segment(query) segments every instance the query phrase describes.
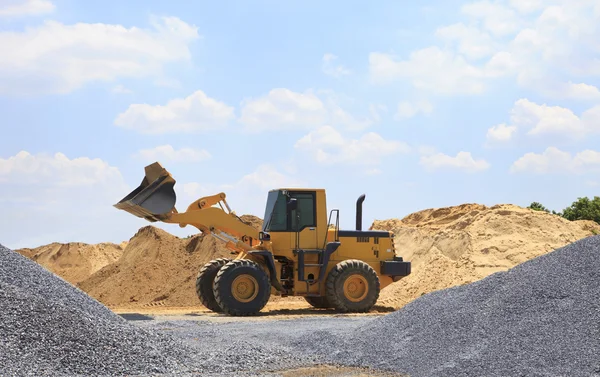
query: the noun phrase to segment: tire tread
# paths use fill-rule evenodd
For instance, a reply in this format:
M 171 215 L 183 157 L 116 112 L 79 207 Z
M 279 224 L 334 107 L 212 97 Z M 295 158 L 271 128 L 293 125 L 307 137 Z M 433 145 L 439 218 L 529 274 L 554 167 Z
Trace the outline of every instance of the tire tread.
M 373 268 L 365 262 L 359 260 L 351 259 L 338 263 L 330 272 L 326 281 L 326 295 L 327 299 L 336 310 L 347 313 L 350 312 L 368 312 L 375 304 L 379 297 L 380 289 L 380 283 L 379 278 Z M 369 282 L 369 291 L 365 300 L 361 303 L 350 303 L 345 301 L 343 297 L 343 289 L 338 288 L 338 282 L 342 274 L 347 271 L 354 272 L 362 272 Z
M 238 259 L 230 261 L 219 270 L 215 279 L 213 289 L 216 301 L 225 313 L 235 316 L 253 316 L 258 314 L 268 301 L 270 296 L 270 283 L 269 278 L 266 273 L 259 264 L 253 261 L 245 259 Z M 224 277 L 234 269 L 242 267 L 249 267 L 256 271 L 260 271 L 260 277 L 258 282 L 260 287 L 268 290 L 268 294 L 264 294 L 263 298 L 258 304 L 258 310 L 251 310 L 240 308 L 231 307 L 221 294 L 221 285 L 224 284 Z
M 196 293 L 201 303 L 210 310 L 216 312 L 222 312 L 221 308 L 215 299 L 212 287 L 213 287 L 213 282 L 216 276 L 211 279 L 209 285 L 209 282 L 205 280 L 206 275 L 214 273 L 214 269 L 219 269 L 230 261 L 230 258 L 217 258 L 203 265 L 197 276 L 196 283 Z

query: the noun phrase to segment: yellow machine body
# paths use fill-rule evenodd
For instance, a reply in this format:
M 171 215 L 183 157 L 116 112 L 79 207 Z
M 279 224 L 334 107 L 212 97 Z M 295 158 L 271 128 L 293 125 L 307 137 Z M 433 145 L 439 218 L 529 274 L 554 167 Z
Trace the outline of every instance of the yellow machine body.
M 332 228 L 330 220 L 326 205 L 326 193 L 324 189 L 305 189 L 281 188 L 270 191 L 270 193 L 279 193 L 286 192 L 290 195 L 305 198 L 305 201 L 310 202 L 309 197 L 314 197 L 314 216 L 308 215 L 309 219 L 314 217 L 314 222 L 306 221 L 300 225 L 297 233 L 293 226 L 283 231 L 275 231 L 263 228 L 269 233 L 269 241 L 263 241 L 262 246 L 278 257 L 296 261 L 298 257 L 295 249 L 322 249 L 327 243 L 339 240 L 341 245 L 331 255 L 329 261 L 325 268 L 324 276 L 328 275 L 331 270 L 336 264 L 345 260 L 356 259 L 368 263 L 375 271 L 379 277 L 381 290 L 395 281 L 394 277 L 382 274 L 380 262 L 392 259 L 396 256 L 392 232 L 386 231 L 366 231 L 356 230 L 348 231 Z M 318 263 L 318 254 L 306 254 L 303 261 L 310 266 L 304 267 L 303 271 L 296 266 L 293 277 L 295 283 L 291 289 L 290 295 L 303 296 L 307 294 L 325 295 L 325 284 L 313 284 L 309 282 L 320 275 L 321 266 L 312 266 Z M 302 276 L 298 275 L 303 272 L 308 283 L 302 282 Z M 276 261 L 278 266 L 277 271 L 281 272 L 282 263 Z M 281 293 L 274 290 L 274 294 Z M 294 216 L 293 212 L 289 215 Z
M 115 207 L 152 222 L 158 221 L 176 224 L 182 227 L 190 225 L 221 240 L 240 259 L 255 262 L 234 262 L 226 270 L 233 270 L 234 263 L 241 271 L 249 266 L 260 266 L 270 283 L 269 295 L 294 296 L 305 296 L 312 303 L 319 301 L 323 307 L 332 306 L 331 301 L 338 301 L 333 295 L 336 290 L 346 297 L 347 307 L 359 307 L 359 301 L 368 295 L 366 289 L 378 291 L 410 273 L 410 263 L 397 256 L 392 231 L 362 231 L 362 207 L 363 195 L 357 200 L 356 230 L 339 230 L 339 211 L 335 209 L 328 212 L 325 189 L 289 188 L 274 189 L 268 192 L 262 230 L 258 230 L 246 223 L 231 210 L 223 193 L 201 198 L 190 204 L 184 212 L 178 212 L 175 207 L 176 197 L 174 189 L 175 181 L 168 171 L 157 162 L 145 167 L 146 174 L 139 187 L 117 203 Z M 239 305 L 256 300 L 260 276 L 255 272 L 242 273 L 230 282 L 230 292 L 216 286 L 219 279 L 224 280 L 219 272 L 222 265 L 229 261 L 212 261 L 199 274 L 197 289 L 203 303 L 210 298 L 218 312 L 215 300 L 226 306 L 225 301 L 232 300 Z M 211 292 L 212 281 L 202 290 L 201 276 L 207 275 L 209 266 L 213 272 L 210 278 L 214 280 L 214 298 Z M 256 312 L 256 310 L 224 310 L 232 314 Z M 335 281 L 337 275 L 343 276 Z

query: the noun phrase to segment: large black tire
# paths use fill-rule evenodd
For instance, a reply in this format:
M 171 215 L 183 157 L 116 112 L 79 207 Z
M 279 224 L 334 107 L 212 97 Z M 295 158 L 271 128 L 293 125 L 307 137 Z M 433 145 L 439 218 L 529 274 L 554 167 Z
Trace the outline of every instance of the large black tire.
M 230 315 L 237 316 L 246 316 L 258 314 L 267 303 L 270 297 L 271 289 L 269 278 L 264 269 L 257 263 L 251 260 L 239 259 L 230 261 L 219 270 L 214 281 L 213 288 L 215 299 L 224 312 Z
M 307 302 L 312 306 L 316 308 L 323 308 L 323 309 L 327 308 L 331 308 L 332 306 L 327 299 L 327 297 L 323 296 L 321 297 L 304 297 Z
M 327 299 L 336 310 L 343 312 L 368 312 L 375 304 L 379 298 L 380 288 L 380 282 L 376 273 L 372 267 L 363 261 L 357 260 L 348 260 L 338 263 L 330 272 L 326 281 L 326 295 Z
M 232 259 L 226 258 L 219 258 L 206 263 L 199 271 L 196 281 L 196 293 L 202 304 L 210 310 L 216 312 L 222 312 L 222 309 L 216 301 L 213 291 L 213 283 L 216 276 L 221 267 L 228 263 Z

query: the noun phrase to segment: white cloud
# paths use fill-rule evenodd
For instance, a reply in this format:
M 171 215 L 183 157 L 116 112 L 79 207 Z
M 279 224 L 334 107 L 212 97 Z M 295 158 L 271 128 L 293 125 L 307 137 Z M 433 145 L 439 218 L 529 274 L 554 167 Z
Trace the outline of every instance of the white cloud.
M 319 163 L 329 165 L 342 163 L 347 164 L 370 165 L 376 165 L 380 163 L 382 158 L 399 153 L 407 153 L 410 149 L 406 143 L 393 140 L 386 140 L 378 134 L 373 132 L 364 134 L 360 139 L 347 139 L 331 126 L 324 126 L 309 133 L 296 142 L 295 148 L 311 154 L 314 160 Z
M 285 88 L 277 88 L 271 90 L 266 96 L 243 100 L 239 121 L 244 125 L 246 131 L 259 132 L 270 130 L 291 130 L 302 129 L 306 130 L 315 129 L 326 124 L 345 127 L 350 130 L 361 130 L 367 128 L 380 119 L 379 112 L 383 109 L 379 106 L 373 105 L 369 106 L 370 117 L 359 119 L 345 111 L 339 104 L 340 98 L 333 93 L 325 91 L 322 97 L 317 96 L 313 91 L 308 90 L 303 93 L 295 92 Z
M 372 168 L 365 171 L 365 174 L 368 175 L 379 175 L 383 173 L 380 169 L 376 168 Z
M 558 0 L 543 3 L 537 0 L 501 1 L 489 1 L 485 0 L 466 4 L 461 9 L 466 18 L 461 22 L 439 27 L 434 34 L 440 39 L 441 44 L 418 49 L 412 52 L 408 58 L 398 58 L 388 54 L 374 52 L 370 54 L 370 75 L 374 83 L 389 83 L 401 79 L 409 80 L 415 88 L 437 94 L 478 94 L 483 92 L 492 80 L 511 78 L 522 88 L 535 90 L 546 98 L 596 101 L 600 100 L 600 91 L 591 82 L 600 75 L 600 60 L 596 58 L 600 53 L 600 2 L 589 0 L 574 1 Z
M 121 84 L 119 84 L 112 88 L 112 92 L 118 94 L 130 94 L 134 92 Z
M 532 153 L 534 152 L 527 153 L 513 163 L 510 169 L 511 173 L 519 173 L 528 172 L 537 174 L 568 173 L 582 174 L 592 172 L 600 172 L 600 152 L 591 150 L 585 150 L 574 155 L 554 147 L 548 147 L 545 151 L 540 154 Z
M 438 153 L 421 157 L 420 162 L 425 168 L 431 171 L 445 169 L 451 169 L 462 170 L 471 173 L 487 170 L 490 166 L 488 162 L 482 159 L 476 160 L 473 158 L 470 152 L 461 151 L 454 157 L 442 153 Z
M 234 108 L 229 106 L 224 103 L 209 97 L 203 92 L 199 90 L 185 98 L 171 100 L 165 105 L 131 104 L 126 111 L 118 115 L 114 123 L 120 127 L 148 134 L 187 133 L 217 129 L 226 126 L 230 120 L 234 119 Z
M 337 78 L 351 74 L 351 71 L 342 65 L 336 65 L 335 63 L 339 57 L 330 53 L 328 53 L 323 56 L 322 61 L 322 71 L 327 75 Z
M 527 134 L 536 135 L 549 133 L 568 134 L 578 134 L 582 132 L 580 120 L 571 110 L 557 106 L 539 105 L 525 99 L 521 99 L 516 102 L 513 110 L 512 121 L 520 126 L 534 126 Z
M 175 150 L 172 146 L 167 144 L 168 145 L 163 145 L 150 149 L 142 149 L 134 156 L 149 162 L 160 161 L 185 162 L 199 162 L 208 160 L 212 158 L 211 154 L 207 151 L 202 149 L 195 149 L 186 147 Z
M 374 109 L 371 106 L 370 111 L 372 118 L 366 118 L 358 119 L 338 106 L 333 104 L 330 108 L 330 123 L 337 126 L 341 126 L 347 129 L 352 131 L 356 131 L 365 129 L 369 127 L 376 121 L 374 119 L 380 119 L 380 116 L 378 112 L 373 112 Z
M 594 132 L 600 132 L 600 106 L 594 107 L 582 113 L 581 117 L 577 116 L 570 109 L 558 106 L 550 106 L 545 104 L 539 105 L 527 99 L 519 99 L 515 103 L 511 113 L 511 122 L 513 127 L 528 129 L 527 135 L 537 136 L 548 135 L 552 134 L 577 139 Z
M 209 195 L 213 195 L 220 192 L 225 192 L 227 196 L 235 197 L 246 202 L 248 198 L 244 198 L 244 194 L 251 193 L 255 195 L 261 196 L 259 201 L 263 206 L 268 190 L 284 187 L 301 187 L 305 185 L 306 181 L 296 178 L 293 174 L 289 175 L 283 173 L 275 166 L 271 164 L 261 164 L 253 171 L 244 175 L 236 181 L 222 184 L 190 182 L 182 184 L 181 189 L 186 199 L 191 200 L 195 200 L 201 197 Z
M 119 25 L 97 23 L 91 24 L 81 23 L 67 25 L 54 21 L 47 21 L 36 27 L 30 27 L 21 32 L 7 31 L 0 32 L 0 44 L 3 48 L 3 52 L 0 56 L 0 93 L 9 94 L 68 93 L 92 82 L 110 82 L 123 77 L 130 78 L 163 77 L 163 66 L 170 62 L 189 61 L 192 56 L 188 45 L 199 38 L 197 28 L 175 17 L 165 17 L 151 20 L 152 29 L 129 28 Z
M 31 16 L 45 14 L 53 12 L 55 10 L 55 6 L 50 0 L 3 0 L 0 4 L 0 18 L 5 17 L 10 17 Z
M 464 14 L 481 21 L 482 27 L 493 34 L 498 36 L 502 36 L 513 33 L 518 30 L 519 27 L 518 18 L 513 10 L 499 3 L 484 0 L 466 4 L 461 9 Z
M 488 129 L 486 136 L 488 142 L 492 143 L 499 142 L 506 142 L 512 139 L 513 135 L 517 132 L 517 126 L 508 126 L 505 124 L 499 124 Z
M 371 79 L 374 83 L 387 83 L 402 79 L 410 80 L 413 86 L 418 89 L 432 92 L 438 94 L 475 94 L 483 92 L 484 88 L 483 79 L 487 78 L 485 71 L 470 64 L 464 57 L 436 47 L 430 47 L 410 53 L 408 60 L 398 60 L 392 55 L 381 53 L 371 53 L 369 57 L 369 68 Z
M 26 151 L 21 151 L 15 155 L 5 158 L 0 158 L 0 198 L 7 198 L 2 203 L 3 215 L 0 219 L 0 229 L 2 229 L 2 243 L 10 247 L 31 247 L 54 242 L 88 241 L 90 242 L 121 241 L 130 237 L 137 228 L 136 221 L 129 216 L 122 216 L 112 205 L 129 193 L 132 189 L 125 182 L 118 168 L 98 158 L 81 157 L 71 158 L 62 153 L 48 154 L 32 154 Z M 32 226 L 32 224 L 43 224 L 43 226 Z
M 504 51 L 496 52 L 485 65 L 484 67 L 487 73 L 488 77 L 493 78 L 508 76 L 513 72 L 519 67 L 518 63 L 512 54 L 508 52 Z
M 242 102 L 243 107 L 241 113 L 240 122 L 246 126 L 246 129 L 256 131 L 275 130 L 280 129 L 311 128 L 318 124 L 324 123 L 327 119 L 327 111 L 323 102 L 315 95 L 311 92 L 299 93 L 283 88 L 277 88 L 270 91 L 266 96 L 254 99 L 248 99 Z
M 386 106 L 382 104 L 370 104 L 369 106 L 369 110 L 370 116 L 373 121 L 373 122 L 377 122 L 381 121 L 381 113 L 384 113 L 388 111 L 387 106 Z
M 560 83 L 556 84 L 555 90 L 554 97 L 559 98 L 582 100 L 588 100 L 593 101 L 600 100 L 600 90 L 595 86 L 583 83 L 576 83 L 569 82 L 565 83 Z M 549 90 L 553 90 L 550 87 Z
M 438 28 L 435 33 L 439 38 L 448 42 L 455 42 L 458 52 L 471 59 L 478 59 L 490 56 L 494 53 L 497 48 L 497 42 L 494 41 L 489 34 L 473 26 L 467 26 L 462 23 L 455 24 Z
M 0 158 L 0 182 L 8 184 L 27 184 L 54 187 L 92 186 L 107 181 L 121 181 L 121 176 L 118 168 L 109 166 L 106 162 L 98 158 L 92 159 L 85 157 L 70 159 L 63 153 L 57 153 L 52 156 L 48 155 L 33 155 L 26 151 L 22 151 L 4 160 Z
M 571 83 L 575 80 L 579 81 L 584 77 L 600 76 L 600 62 L 595 58 L 600 51 L 600 39 L 599 15 L 595 15 L 591 9 L 592 3 L 587 1 L 575 2 L 559 1 L 552 4 L 545 4 L 541 10 L 540 14 L 533 18 L 522 18 L 522 25 L 511 41 L 504 46 L 503 52 L 511 57 L 512 67 L 507 73 L 516 76 L 519 85 L 536 90 L 540 93 L 552 98 L 597 99 L 597 91 L 581 83 Z
M 255 171 L 244 176 L 240 180 L 236 182 L 235 186 L 244 187 L 251 187 L 257 189 L 266 196 L 267 195 L 267 191 L 275 188 L 286 187 L 297 187 L 302 186 L 303 181 L 291 176 L 286 175 L 278 171 L 273 165 L 267 164 L 262 164 Z
M 420 113 L 427 115 L 431 114 L 433 111 L 433 106 L 430 102 L 426 100 L 411 102 L 404 101 L 399 103 L 395 117 L 396 120 L 401 120 L 413 117 Z
M 319 93 L 327 110 L 327 115 L 326 122 L 319 124 L 315 124 L 310 129 L 315 129 L 320 126 L 325 125 L 330 125 L 336 127 L 342 127 L 350 131 L 358 131 L 366 129 L 381 120 L 381 113 L 388 111 L 385 105 L 377 104 L 372 103 L 368 105 L 368 116 L 358 117 L 343 109 L 348 108 L 358 109 L 361 105 L 353 98 L 327 90 L 320 90 Z
M 228 196 L 230 193 L 232 188 L 236 188 L 232 185 L 224 184 L 216 184 L 209 182 L 205 182 L 201 183 L 197 182 L 184 182 L 178 180 L 175 189 L 177 196 L 176 208 L 185 208 L 192 202 L 200 198 L 207 196 L 211 196 L 224 191 Z M 225 199 L 229 201 L 229 198 Z
M 212 195 L 223 192 L 227 195 L 226 199 L 232 210 L 239 215 L 246 214 L 252 214 L 262 218 L 264 215 L 266 197 L 270 189 L 285 188 L 306 187 L 307 183 L 304 179 L 299 179 L 293 174 L 288 175 L 283 173 L 275 166 L 271 164 L 261 164 L 253 171 L 246 174 L 239 179 L 233 182 L 222 184 L 190 182 L 181 185 L 182 199 L 178 204 L 179 207 L 187 206 L 192 201 L 204 196 Z
M 60 153 L 53 155 L 33 155 L 24 151 L 0 161 L 0 203 L 4 216 L 0 217 L 1 243 L 11 248 L 32 247 L 53 242 L 120 242 L 128 239 L 141 227 L 150 224 L 146 221 L 114 208 L 113 205 L 130 193 L 139 183 L 139 177 L 131 177 L 132 186 L 127 185 L 118 169 L 104 161 L 85 157 L 69 158 Z M 307 183 L 294 175 L 283 174 L 275 165 L 261 165 L 240 178 L 227 184 L 217 184 L 209 182 L 184 182 L 182 178 L 176 176 L 177 209 L 185 209 L 192 201 L 204 196 L 224 192 L 233 210 L 240 214 L 250 213 L 263 217 L 267 190 L 279 187 L 305 187 Z M 182 229 L 172 224 L 159 223 L 152 224 L 180 236 L 197 232 L 191 227 Z M 44 225 L 32 228 L 32 223 Z
M 341 108 L 336 106 L 330 110 L 328 119 L 331 119 L 331 123 L 336 124 L 342 124 L 346 125 L 350 129 L 362 129 L 367 127 L 371 124 L 369 120 L 359 120 L 355 118 L 350 114 Z M 313 124 L 308 128 L 313 129 L 321 124 L 326 123 L 324 122 Z
M 509 0 L 509 5 L 518 11 L 518 12 L 523 13 L 529 13 L 537 11 L 543 8 L 543 4 L 542 0 Z
M 435 154 L 437 150 L 436 149 L 435 147 L 428 145 L 420 145 L 417 149 L 419 155 L 431 155 Z

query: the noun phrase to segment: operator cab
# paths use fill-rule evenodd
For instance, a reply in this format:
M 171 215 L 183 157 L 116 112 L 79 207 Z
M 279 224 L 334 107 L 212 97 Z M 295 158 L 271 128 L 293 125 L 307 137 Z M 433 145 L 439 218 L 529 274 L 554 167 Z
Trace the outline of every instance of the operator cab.
M 317 192 L 325 190 L 295 189 L 278 189 L 269 191 L 266 205 L 262 231 L 264 237 L 268 237 L 268 233 L 279 232 L 296 232 L 308 227 L 313 228 L 317 227 Z

